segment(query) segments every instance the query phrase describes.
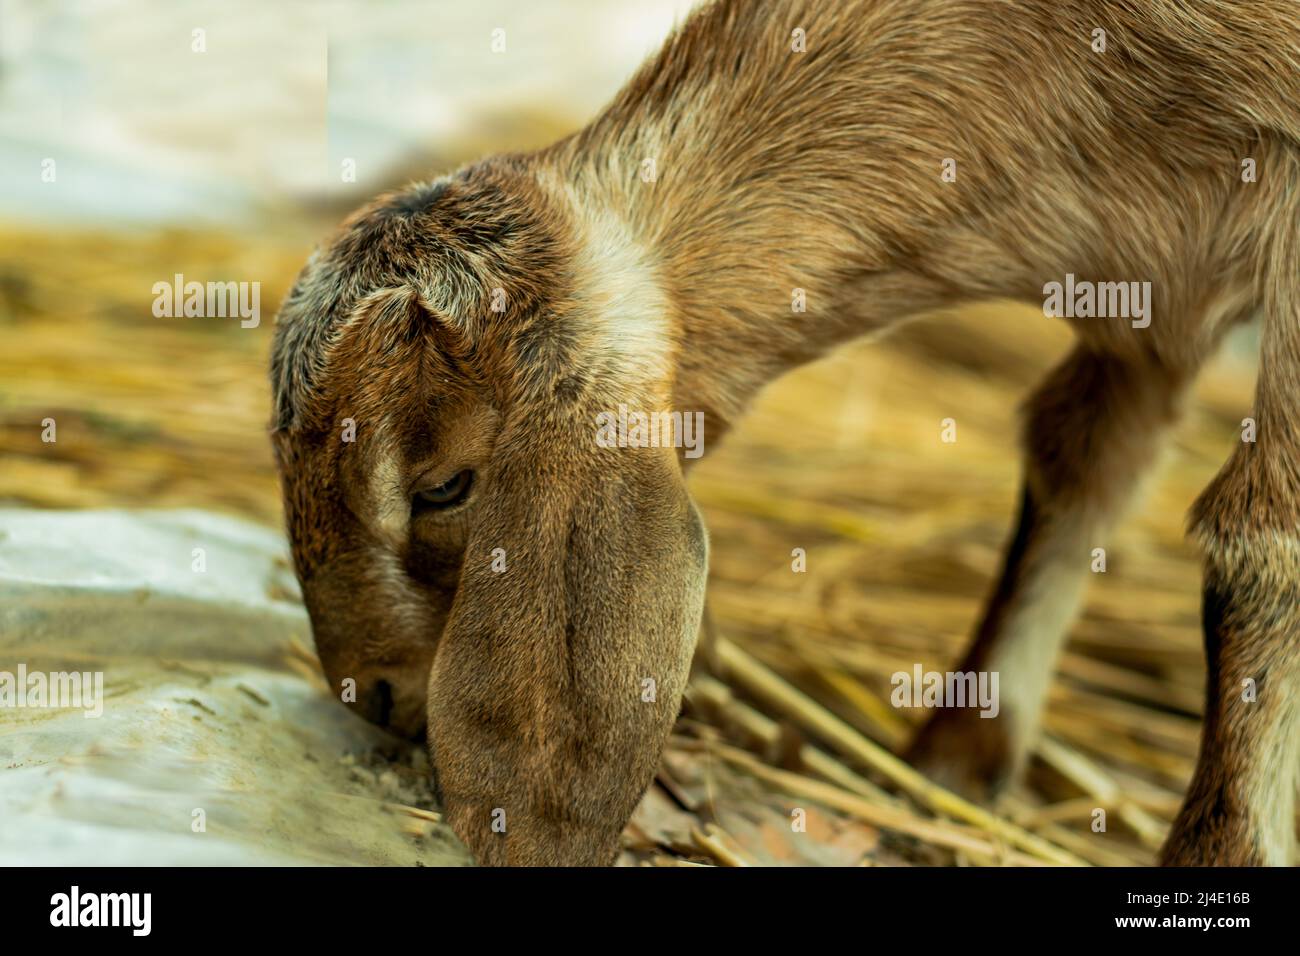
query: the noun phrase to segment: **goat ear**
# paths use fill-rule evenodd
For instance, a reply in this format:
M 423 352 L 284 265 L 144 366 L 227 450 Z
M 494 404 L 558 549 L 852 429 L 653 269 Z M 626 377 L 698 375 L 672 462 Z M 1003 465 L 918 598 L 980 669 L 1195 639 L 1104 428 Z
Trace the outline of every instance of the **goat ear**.
M 607 865 L 617 856 L 620 834 L 652 778 L 678 713 L 700 621 L 707 570 L 707 539 L 672 448 L 600 448 L 593 418 L 548 424 L 544 435 L 532 421 L 508 421 L 480 494 L 456 597 L 432 668 L 429 695 L 429 737 L 449 822 L 485 865 Z

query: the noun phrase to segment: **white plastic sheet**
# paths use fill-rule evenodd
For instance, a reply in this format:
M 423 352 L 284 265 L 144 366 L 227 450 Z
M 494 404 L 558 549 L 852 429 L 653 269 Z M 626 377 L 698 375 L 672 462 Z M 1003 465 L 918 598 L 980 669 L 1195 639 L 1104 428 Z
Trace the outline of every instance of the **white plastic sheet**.
M 430 811 L 423 754 L 352 715 L 329 694 L 310 648 L 310 631 L 278 533 L 205 512 L 52 512 L 0 510 L 0 681 L 7 672 L 13 690 L 20 666 L 28 675 L 22 699 L 0 707 L 0 864 L 127 865 L 267 864 L 452 865 L 471 862 L 467 852 Z M 88 716 L 97 706 L 55 707 L 39 700 L 32 675 L 69 674 L 103 674 L 102 714 Z

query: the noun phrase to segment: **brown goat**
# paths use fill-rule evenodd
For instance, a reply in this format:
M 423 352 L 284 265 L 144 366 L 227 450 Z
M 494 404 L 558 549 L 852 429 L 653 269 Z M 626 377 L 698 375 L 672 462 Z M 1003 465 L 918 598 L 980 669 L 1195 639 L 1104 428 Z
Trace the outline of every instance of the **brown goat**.
M 1049 283 L 1151 283 L 1145 315 L 1071 315 L 1079 344 L 1029 400 L 1020 521 L 963 669 L 1000 673 L 1001 715 L 941 709 L 912 746 L 912 760 L 940 781 L 984 797 L 1018 769 L 1032 741 L 1055 659 L 1078 605 L 1091 552 L 1116 520 L 1177 414 L 1188 384 L 1230 326 L 1263 311 L 1255 441 L 1243 441 L 1192 510 L 1192 529 L 1205 547 L 1206 722 L 1196 775 L 1162 855 L 1169 864 L 1285 864 L 1293 855 L 1300 716 L 1300 6 L 1296 2 L 1109 0 L 721 0 L 696 11 L 599 117 L 577 134 L 532 155 L 492 157 L 446 178 L 381 197 L 352 216 L 306 267 L 278 317 L 272 362 L 277 448 L 292 550 L 328 678 L 356 680 L 358 704 L 374 719 L 415 735 L 426 725 L 449 821 L 485 864 L 608 864 L 677 716 L 700 621 L 707 566 L 706 536 L 683 477 L 690 459 L 669 447 L 608 447 L 597 441 L 597 416 L 620 407 L 703 413 L 711 448 L 772 378 L 840 344 L 942 306 L 992 298 L 1042 303 Z

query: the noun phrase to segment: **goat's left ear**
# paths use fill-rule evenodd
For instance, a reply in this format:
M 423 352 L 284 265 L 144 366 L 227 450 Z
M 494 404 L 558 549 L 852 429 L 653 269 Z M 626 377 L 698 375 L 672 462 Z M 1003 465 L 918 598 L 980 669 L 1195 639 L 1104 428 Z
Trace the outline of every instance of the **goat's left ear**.
M 707 540 L 673 448 L 600 448 L 594 417 L 585 422 L 513 421 L 498 441 L 491 470 L 480 487 L 458 590 L 430 675 L 428 736 L 449 822 L 483 864 L 514 865 L 607 865 L 615 859 L 622 830 L 652 779 L 680 706 L 702 613 L 707 567 Z

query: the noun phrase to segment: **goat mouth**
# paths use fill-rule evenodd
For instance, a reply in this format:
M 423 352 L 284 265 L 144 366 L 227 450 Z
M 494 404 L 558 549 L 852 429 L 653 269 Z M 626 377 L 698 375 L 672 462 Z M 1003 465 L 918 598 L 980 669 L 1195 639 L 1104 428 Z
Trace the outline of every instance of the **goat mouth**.
M 394 700 L 392 686 L 387 680 L 378 680 L 371 689 L 366 706 L 366 716 L 371 722 L 383 727 L 387 727 L 391 719 L 394 707 Z

